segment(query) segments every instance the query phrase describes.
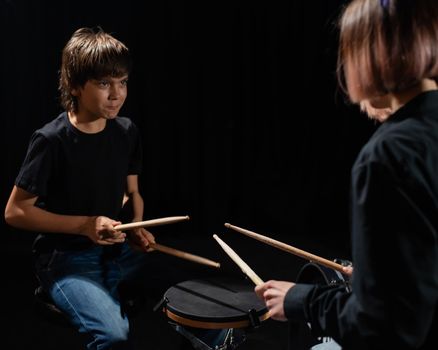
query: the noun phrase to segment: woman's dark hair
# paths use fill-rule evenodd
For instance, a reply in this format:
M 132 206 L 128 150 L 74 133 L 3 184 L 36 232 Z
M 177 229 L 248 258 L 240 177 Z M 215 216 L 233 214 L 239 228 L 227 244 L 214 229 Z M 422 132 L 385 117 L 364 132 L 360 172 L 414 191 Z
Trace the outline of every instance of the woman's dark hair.
M 338 54 L 338 79 L 341 86 L 353 102 L 359 102 L 365 99 L 400 91 L 409 88 L 426 78 L 437 79 L 438 75 L 438 0 L 353 0 L 345 9 L 340 19 L 340 42 Z

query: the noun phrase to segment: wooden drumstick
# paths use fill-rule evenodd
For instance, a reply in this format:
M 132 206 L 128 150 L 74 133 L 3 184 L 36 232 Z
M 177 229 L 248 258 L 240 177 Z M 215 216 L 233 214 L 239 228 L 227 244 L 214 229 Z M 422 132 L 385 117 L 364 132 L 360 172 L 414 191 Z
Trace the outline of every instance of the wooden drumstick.
M 131 229 L 145 227 L 150 227 L 162 225 L 175 223 L 177 222 L 189 220 L 189 216 L 174 216 L 172 217 L 167 217 L 149 220 L 145 221 L 135 222 L 124 224 L 118 225 L 113 228 L 117 230 L 118 231 L 129 230 Z
M 150 248 L 151 248 L 158 251 L 171 255 L 184 259 L 192 261 L 197 263 L 206 265 L 217 268 L 220 268 L 220 263 L 211 260 L 195 255 L 179 250 L 166 246 L 156 243 L 149 243 Z
M 253 282 L 256 285 L 260 285 L 264 283 L 262 279 L 258 276 L 256 274 L 235 252 L 232 248 L 231 248 L 215 234 L 213 236 L 216 241 L 220 244 L 223 249 L 229 256 L 241 269 Z
M 327 267 L 338 271 L 342 273 L 346 273 L 345 272 L 342 265 L 329 260 L 310 253 L 273 239 L 251 231 L 232 225 L 228 223 L 225 223 L 225 227 L 229 228 L 236 231 L 267 244 L 298 256 L 320 264 Z

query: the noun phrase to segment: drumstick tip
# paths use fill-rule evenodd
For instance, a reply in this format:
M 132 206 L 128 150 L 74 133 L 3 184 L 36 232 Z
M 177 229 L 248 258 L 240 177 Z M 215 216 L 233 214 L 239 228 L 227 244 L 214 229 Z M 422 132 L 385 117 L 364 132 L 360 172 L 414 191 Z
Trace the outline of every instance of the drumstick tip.
M 224 226 L 228 228 L 231 226 L 229 223 L 225 223 Z

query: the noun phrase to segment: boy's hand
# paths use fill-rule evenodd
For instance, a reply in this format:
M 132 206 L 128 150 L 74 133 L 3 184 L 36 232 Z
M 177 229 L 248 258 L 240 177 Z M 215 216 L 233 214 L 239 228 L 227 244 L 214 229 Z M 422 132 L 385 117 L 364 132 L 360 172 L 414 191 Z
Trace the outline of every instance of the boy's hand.
M 149 243 L 155 243 L 155 239 L 153 235 L 150 232 L 143 228 L 138 228 L 130 231 L 129 232 L 128 236 L 129 240 L 128 241 L 130 245 L 133 249 L 145 252 L 148 252 L 152 250 L 149 245 Z
M 84 230 L 84 234 L 88 237 L 95 243 L 101 245 L 112 245 L 116 243 L 121 243 L 125 241 L 126 234 L 123 232 L 114 230 L 114 227 L 122 223 L 119 222 L 104 216 L 92 217 L 90 221 L 85 227 Z

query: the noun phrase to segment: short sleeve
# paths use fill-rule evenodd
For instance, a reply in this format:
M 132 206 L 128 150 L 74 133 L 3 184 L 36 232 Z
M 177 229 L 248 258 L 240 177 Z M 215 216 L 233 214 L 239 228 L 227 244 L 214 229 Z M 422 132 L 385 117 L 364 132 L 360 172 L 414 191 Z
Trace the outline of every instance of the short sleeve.
M 31 138 L 25 158 L 23 162 L 18 175 L 15 181 L 16 186 L 26 191 L 39 196 L 45 196 L 47 193 L 48 184 L 52 166 L 52 161 L 53 155 L 50 146 L 50 142 L 40 132 L 35 132 Z

